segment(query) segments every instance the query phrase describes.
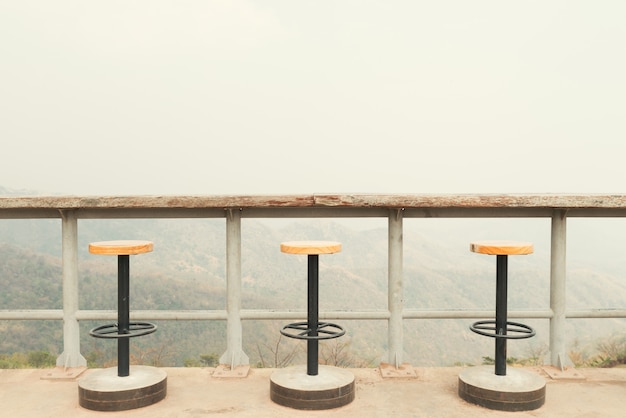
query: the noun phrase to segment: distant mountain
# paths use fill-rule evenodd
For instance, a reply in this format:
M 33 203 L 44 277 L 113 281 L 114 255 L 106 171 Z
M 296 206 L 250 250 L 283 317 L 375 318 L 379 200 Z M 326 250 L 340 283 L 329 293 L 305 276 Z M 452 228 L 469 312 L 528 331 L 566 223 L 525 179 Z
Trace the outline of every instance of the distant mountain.
M 116 262 L 111 258 L 87 254 L 88 242 L 113 239 L 149 239 L 155 243 L 154 252 L 133 257 L 131 263 L 131 309 L 226 309 L 226 286 L 225 223 L 223 219 L 124 219 L 118 220 L 80 220 L 79 226 L 80 309 L 116 309 Z M 262 220 L 243 219 L 242 224 L 243 309 L 306 309 L 306 257 L 280 253 L 281 241 L 307 239 L 338 240 L 343 247 L 340 253 L 320 257 L 320 310 L 356 310 L 387 309 L 387 230 L 378 223 L 374 227 L 354 229 L 337 220 L 293 220 L 278 227 Z M 422 220 L 406 220 L 404 235 L 404 304 L 406 309 L 493 309 L 495 304 L 495 258 L 469 252 L 470 236 L 494 235 L 498 238 L 507 233 L 499 224 L 482 229 Z M 61 226 L 59 220 L 0 220 L 0 309 L 61 308 Z M 479 363 L 483 356 L 493 356 L 492 340 L 472 334 L 467 328 L 473 320 L 405 320 L 405 342 L 406 359 L 415 365 L 450 365 L 456 363 Z M 159 356 L 164 364 L 181 365 L 188 359 L 211 353 L 221 355 L 225 350 L 225 322 L 160 321 L 157 333 L 134 344 L 140 355 Z M 538 243 L 534 255 L 511 258 L 509 262 L 509 309 L 545 309 L 549 307 L 549 253 L 542 228 L 527 228 L 527 236 Z M 614 276 L 578 265 L 568 270 L 568 305 L 572 307 L 621 307 L 626 299 L 626 284 Z M 0 341 L 0 352 L 45 348 L 56 354 L 62 349 L 62 325 L 54 321 L 3 321 L 0 332 L 21 336 Z M 385 321 L 341 321 L 348 331 L 346 336 L 329 344 L 348 344 L 353 364 L 376 364 L 385 350 L 387 334 Z M 244 348 L 253 363 L 273 364 L 278 357 L 273 352 L 280 337 L 278 331 L 285 321 L 244 321 Z M 583 344 L 592 344 L 595 338 L 620 330 L 619 320 L 570 320 L 572 338 Z M 525 321 L 538 329 L 538 335 L 534 339 L 512 342 L 509 346 L 510 355 L 520 357 L 542 351 L 547 345 L 548 320 Z M 114 344 L 89 337 L 86 331 L 95 323 L 81 323 L 83 351 L 94 361 L 104 362 L 114 357 Z M 303 354 L 304 345 L 282 339 L 282 354 L 296 349 L 298 357 Z

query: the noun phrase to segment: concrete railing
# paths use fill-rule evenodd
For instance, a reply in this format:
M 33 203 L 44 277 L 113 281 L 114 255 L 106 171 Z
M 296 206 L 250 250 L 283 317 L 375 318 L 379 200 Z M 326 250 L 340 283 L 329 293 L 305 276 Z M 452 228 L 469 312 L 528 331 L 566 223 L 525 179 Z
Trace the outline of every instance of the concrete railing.
M 64 351 L 57 360 L 58 366 L 77 367 L 87 364 L 80 351 L 79 320 L 114 319 L 116 314 L 106 311 L 80 310 L 78 302 L 78 222 L 82 219 L 146 218 L 224 218 L 226 226 L 227 290 L 227 310 L 133 311 L 133 318 L 139 320 L 225 320 L 227 324 L 226 352 L 220 358 L 221 363 L 233 366 L 248 364 L 249 360 L 242 347 L 242 320 L 293 318 L 292 311 L 261 310 L 243 310 L 241 300 L 241 218 L 387 218 L 388 224 L 388 310 L 320 312 L 320 319 L 375 319 L 388 321 L 386 362 L 397 365 L 403 363 L 403 320 L 409 319 L 456 318 L 481 318 L 493 316 L 493 312 L 461 310 L 410 310 L 403 307 L 403 218 L 547 218 L 551 220 L 550 307 L 543 310 L 510 311 L 508 317 L 541 318 L 550 320 L 549 361 L 553 366 L 563 366 L 567 361 L 565 322 L 567 318 L 626 318 L 626 309 L 610 309 L 568 310 L 566 304 L 566 241 L 567 219 L 573 217 L 626 217 L 626 195 L 379 195 L 315 194 L 311 195 L 250 196 L 58 196 L 0 197 L 0 219 L 61 218 L 62 225 L 63 310 L 45 309 L 0 310 L 0 320 L 40 319 L 63 320 Z

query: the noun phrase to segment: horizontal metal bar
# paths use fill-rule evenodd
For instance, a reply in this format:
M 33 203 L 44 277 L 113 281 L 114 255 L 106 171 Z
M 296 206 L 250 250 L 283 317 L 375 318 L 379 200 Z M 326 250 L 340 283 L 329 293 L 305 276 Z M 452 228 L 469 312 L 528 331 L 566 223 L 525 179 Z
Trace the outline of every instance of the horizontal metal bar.
M 407 208 L 403 210 L 403 218 L 532 218 L 543 217 L 548 218 L 552 216 L 553 210 L 546 208 Z
M 226 207 L 194 207 L 190 208 L 170 207 L 76 208 L 55 208 L 34 206 L 26 208 L 0 207 L 0 219 L 38 219 L 61 218 L 60 210 L 74 210 L 79 219 L 120 219 L 201 218 L 225 218 L 228 209 L 238 209 Z M 402 209 L 404 218 L 550 218 L 557 208 L 543 207 L 508 207 L 504 206 L 492 207 L 408 207 L 398 206 L 397 209 Z M 240 208 L 243 218 L 384 218 L 388 216 L 389 207 L 326 206 L 322 207 L 297 206 L 291 207 L 259 207 L 250 206 Z M 571 208 L 565 209 L 568 217 L 608 217 L 626 217 L 626 207 L 614 207 L 608 208 L 599 206 L 597 207 Z
M 318 208 L 300 207 L 298 208 L 246 208 L 241 211 L 242 218 L 347 218 L 370 218 L 375 217 L 386 218 L 389 214 L 389 209 L 385 208 L 366 208 L 344 207 L 328 207 Z
M 388 319 L 390 316 L 389 312 L 385 310 L 375 311 L 329 311 L 319 312 L 319 319 L 322 320 L 336 319 L 351 320 L 361 320 L 365 319 L 370 320 L 375 320 Z M 283 319 L 293 319 L 295 320 L 307 318 L 307 311 L 288 311 L 266 310 L 241 310 L 241 318 L 247 320 L 260 320 Z
M 131 319 L 138 320 L 227 320 L 227 313 L 223 310 L 140 310 L 130 312 Z M 402 314 L 403 319 L 472 319 L 491 318 L 495 313 L 491 310 L 404 310 Z M 11 310 L 0 310 L 0 320 L 63 320 L 63 311 L 59 309 Z M 371 311 L 332 311 L 320 312 L 319 319 L 363 320 L 388 320 L 391 314 L 384 310 L 373 310 Z M 254 310 L 241 310 L 241 320 L 261 320 L 304 319 L 308 314 L 304 311 Z M 626 318 L 626 309 L 589 309 L 570 311 L 566 312 L 566 317 L 579 319 L 590 318 Z M 115 320 L 118 312 L 111 310 L 81 310 L 76 313 L 77 320 Z M 548 319 L 554 315 L 551 310 L 515 310 L 508 313 L 509 318 Z
M 22 310 L 8 310 L 0 310 L 0 320 L 63 320 L 63 311 L 60 309 L 51 309 L 47 310 L 43 309 L 35 310 L 30 310 L 26 309 Z
M 223 310 L 140 310 L 130 312 L 130 318 L 134 320 L 227 320 L 227 312 Z M 253 310 L 241 310 L 241 320 L 267 320 L 290 319 L 299 319 L 306 318 L 308 312 L 304 311 Z M 329 312 L 320 312 L 319 319 L 388 319 L 389 315 L 388 311 L 333 311 Z M 118 312 L 110 310 L 81 310 L 76 313 L 77 320 L 115 320 Z
M 43 209 L 39 208 L 35 209 L 24 209 L 0 209 L 0 219 L 45 219 L 56 218 L 60 219 L 61 215 L 60 211 L 56 209 Z
M 471 318 L 475 319 L 492 318 L 496 315 L 494 310 L 405 310 L 403 313 L 403 319 L 452 319 Z M 508 318 L 533 318 L 548 319 L 554 315 L 551 310 L 526 310 L 522 311 L 508 311 Z
M 117 208 L 113 209 L 81 209 L 77 210 L 77 217 L 81 219 L 159 219 L 172 218 L 176 219 L 195 218 L 225 218 L 226 214 L 226 210 L 222 208 L 156 208 L 152 209 L 140 208 Z
M 227 314 L 226 310 L 139 310 L 130 312 L 131 319 L 136 320 L 227 320 Z M 490 318 L 494 316 L 494 312 L 490 310 L 405 310 L 402 314 L 403 319 L 450 319 L 473 318 Z M 0 320 L 63 320 L 62 310 L 0 310 Z M 389 310 L 358 311 L 324 311 L 319 314 L 319 319 L 362 320 L 386 320 L 390 318 Z M 241 310 L 241 320 L 259 320 L 306 319 L 307 311 L 256 310 Z M 589 310 L 587 311 L 573 311 L 566 315 L 571 318 L 621 318 L 626 317 L 626 310 Z M 115 320 L 118 312 L 111 310 L 80 310 L 76 312 L 76 320 Z M 553 313 L 549 310 L 530 310 L 528 311 L 511 311 L 508 316 L 512 318 L 551 318 Z
M 589 309 L 587 310 L 579 310 L 567 311 L 565 314 L 566 318 L 626 318 L 626 309 Z
M 130 312 L 130 319 L 133 320 L 226 320 L 227 316 L 226 311 L 218 310 L 138 310 Z M 117 320 L 117 311 L 101 310 L 79 310 L 76 314 L 77 320 Z
M 582 209 L 567 209 L 567 218 L 576 217 L 626 217 L 626 208 L 615 208 L 611 209 L 599 208 L 586 208 Z

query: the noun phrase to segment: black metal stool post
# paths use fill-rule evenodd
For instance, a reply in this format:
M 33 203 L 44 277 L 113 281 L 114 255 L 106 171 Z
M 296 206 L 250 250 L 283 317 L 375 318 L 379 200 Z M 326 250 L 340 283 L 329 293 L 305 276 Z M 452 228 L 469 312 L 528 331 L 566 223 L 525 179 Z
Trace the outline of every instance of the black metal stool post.
M 308 266 L 307 275 L 307 321 L 288 324 L 281 329 L 281 334 L 290 338 L 302 339 L 307 341 L 307 352 L 306 379 L 298 379 L 301 372 L 298 366 L 277 371 L 271 376 L 270 394 L 273 401 L 282 405 L 298 409 L 316 410 L 333 408 L 345 405 L 352 401 L 355 397 L 354 386 L 354 376 L 346 370 L 328 366 L 319 367 L 319 340 L 336 338 L 345 334 L 345 330 L 337 324 L 319 321 L 319 254 L 331 254 L 341 251 L 341 244 L 336 242 L 318 241 L 298 241 L 281 243 L 281 251 L 290 254 L 306 254 Z
M 79 381 L 79 404 L 88 409 L 104 411 L 116 411 L 132 409 L 150 405 L 163 399 L 166 395 L 166 373 L 153 367 L 139 366 L 133 366 L 133 375 L 137 375 L 137 379 L 128 379 L 131 369 L 130 365 L 129 342 L 130 338 L 149 334 L 156 331 L 156 325 L 148 322 L 130 322 L 130 294 L 129 275 L 130 255 L 140 254 L 152 251 L 154 245 L 149 241 L 104 241 L 90 244 L 89 249 L 90 253 L 104 255 L 117 255 L 118 263 L 118 323 L 103 325 L 92 329 L 89 334 L 96 338 L 117 339 L 118 362 L 116 370 L 104 369 L 89 375 Z
M 497 336 L 501 338 L 495 338 L 495 375 L 506 375 L 507 341 L 507 327 L 508 315 L 507 311 L 508 301 L 507 289 L 508 283 L 508 255 L 497 255 L 497 270 L 496 293 L 496 304 L 495 323 Z M 535 334 L 533 330 L 527 337 L 533 336 Z
M 308 287 L 307 298 L 308 306 L 307 325 L 309 332 L 307 342 L 307 374 L 313 376 L 318 374 L 319 353 L 318 332 L 317 328 L 319 321 L 319 255 L 311 253 L 308 257 Z
M 471 243 L 470 250 L 475 253 L 497 255 L 496 276 L 496 299 L 495 320 L 484 320 L 475 322 L 470 326 L 470 330 L 478 334 L 495 339 L 495 379 L 486 374 L 484 368 L 476 367 L 465 370 L 459 376 L 459 395 L 467 401 L 493 409 L 515 411 L 535 409 L 543 405 L 545 398 L 545 382 L 541 377 L 523 370 L 515 370 L 512 378 L 507 380 L 508 385 L 503 385 L 504 381 L 498 379 L 507 378 L 507 339 L 527 339 L 535 335 L 535 330 L 529 326 L 518 322 L 508 321 L 508 255 L 524 255 L 533 253 L 533 244 L 504 241 L 484 241 Z
M 118 335 L 125 336 L 129 333 L 129 313 L 130 307 L 129 295 L 130 291 L 129 280 L 129 255 L 118 255 Z M 129 357 L 129 348 L 130 342 L 128 337 L 123 337 L 118 339 L 118 376 L 128 376 L 130 364 Z

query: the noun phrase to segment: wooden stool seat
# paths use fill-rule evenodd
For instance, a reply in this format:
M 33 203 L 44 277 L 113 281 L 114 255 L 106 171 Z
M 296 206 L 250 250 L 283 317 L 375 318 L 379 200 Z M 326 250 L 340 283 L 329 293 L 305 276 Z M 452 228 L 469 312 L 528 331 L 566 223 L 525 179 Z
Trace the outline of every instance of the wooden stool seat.
M 324 254 L 331 254 L 341 252 L 341 243 L 332 241 L 292 241 L 290 242 L 282 242 L 280 248 L 281 252 L 291 254 L 303 254 L 307 255 Z
M 481 254 L 496 255 L 527 255 L 533 253 L 533 244 L 528 242 L 504 241 L 478 241 L 470 243 L 470 251 Z
M 106 241 L 90 243 L 89 246 L 89 251 L 91 254 L 104 255 L 132 255 L 141 254 L 153 251 L 153 244 L 151 241 L 135 240 L 115 240 L 113 241 Z

